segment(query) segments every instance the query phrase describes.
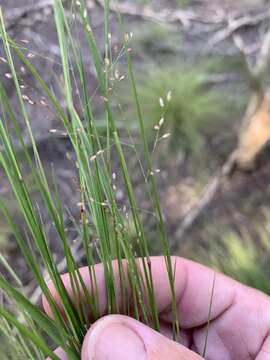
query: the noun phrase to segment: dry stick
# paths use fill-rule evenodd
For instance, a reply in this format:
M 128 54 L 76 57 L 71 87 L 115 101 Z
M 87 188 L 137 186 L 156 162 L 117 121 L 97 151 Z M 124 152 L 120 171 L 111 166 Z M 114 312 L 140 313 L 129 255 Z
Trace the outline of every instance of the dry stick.
M 268 70 L 270 62 L 270 30 L 269 30 L 264 37 L 259 55 L 254 69 L 253 72 L 255 76 L 259 77 L 265 73 Z
M 227 19 L 227 23 L 228 23 L 227 27 L 219 31 L 209 40 L 209 44 L 212 46 L 216 45 L 219 43 L 232 35 L 243 27 L 246 26 L 254 26 L 265 20 L 270 18 L 270 11 L 266 12 L 264 12 L 259 14 L 255 16 L 249 15 L 251 16 L 246 16 L 236 19 Z
M 209 205 L 224 182 L 230 175 L 233 172 L 235 164 L 234 156 L 234 152 L 233 152 L 223 166 L 218 174 L 213 177 L 208 184 L 203 192 L 203 193 L 198 204 L 187 213 L 182 221 L 182 222 L 176 233 L 178 239 L 181 239 L 183 237 L 187 230 L 189 230 L 194 223 L 207 206 Z
M 133 4 L 123 4 L 112 2 L 110 4 L 110 10 L 113 12 L 119 13 L 123 15 L 136 16 L 148 20 L 165 23 L 175 23 L 180 22 L 184 27 L 189 27 L 191 22 L 195 21 L 208 24 L 211 23 L 215 24 L 219 22 L 225 20 L 220 15 L 216 14 L 215 15 L 209 14 L 197 14 L 189 10 L 173 10 L 165 9 L 159 12 L 154 11 L 154 10 L 147 6 L 137 6 Z M 104 0 L 94 0 L 99 6 L 104 7 Z
M 213 46 L 229 37 L 245 26 L 254 26 L 262 22 L 263 20 L 270 19 L 270 11 L 265 12 L 254 15 L 243 16 L 236 19 L 231 16 L 225 16 L 223 11 L 218 12 L 214 15 L 211 13 L 200 13 L 202 14 L 195 13 L 189 10 L 170 10 L 166 9 L 162 11 L 157 12 L 147 6 L 142 7 L 127 3 L 123 4 L 112 2 L 110 4 L 110 11 L 126 15 L 138 17 L 148 20 L 170 24 L 180 22 L 183 26 L 188 28 L 191 24 L 191 22 L 199 22 L 209 24 L 218 24 L 226 22 L 227 26 L 219 31 L 209 40 L 209 44 Z M 93 0 L 98 6 L 104 7 L 104 0 Z
M 219 14 L 214 14 L 210 13 L 206 14 L 201 14 L 195 13 L 189 10 L 170 10 L 166 9 L 157 13 L 149 7 L 139 7 L 133 4 L 117 4 L 111 1 L 110 6 L 110 10 L 124 15 L 134 16 L 157 22 L 168 23 L 175 23 L 180 22 L 185 27 L 189 27 L 192 22 L 198 22 L 212 24 L 218 24 L 224 22 L 224 16 Z M 228 26 L 215 34 L 209 42 L 212 46 L 225 39 L 244 26 L 251 25 L 256 25 L 262 21 L 270 17 L 270 11 L 262 13 L 255 16 L 246 16 L 236 19 L 230 20 Z M 36 4 L 10 10 L 6 12 L 6 26 L 7 30 L 10 30 L 17 26 L 19 21 L 34 13 L 38 13 L 46 8 L 51 7 L 53 3 L 53 0 L 43 0 Z M 94 0 L 89 2 L 89 7 L 92 8 L 94 3 L 104 8 L 104 0 Z
M 166 9 L 162 11 L 158 12 L 155 11 L 149 7 L 144 6 L 144 7 L 137 6 L 133 4 L 122 4 L 110 2 L 110 11 L 125 15 L 134 16 L 157 22 L 168 23 L 175 23 L 180 22 L 185 27 L 189 27 L 192 22 L 199 22 L 207 24 L 218 24 L 226 22 L 226 28 L 219 31 L 215 34 L 209 42 L 212 46 L 232 35 L 236 31 L 247 25 L 256 25 L 266 19 L 270 18 L 270 11 L 261 13 L 254 16 L 244 16 L 236 19 L 232 19 L 229 21 L 224 17 L 224 13 L 221 11 L 214 14 L 212 13 L 196 13 L 189 10 L 170 10 Z M 101 7 L 104 7 L 104 0 L 92 0 Z

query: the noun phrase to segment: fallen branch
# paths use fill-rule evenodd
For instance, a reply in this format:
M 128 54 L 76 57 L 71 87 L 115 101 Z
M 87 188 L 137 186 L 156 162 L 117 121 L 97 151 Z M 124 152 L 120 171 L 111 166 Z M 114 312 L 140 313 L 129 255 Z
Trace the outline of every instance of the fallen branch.
M 198 14 L 193 12 L 189 10 L 185 10 L 165 9 L 161 11 L 157 12 L 147 6 L 140 6 L 128 3 L 126 4 L 122 4 L 111 2 L 110 5 L 110 11 L 118 13 L 124 15 L 133 16 L 157 22 L 166 23 L 175 23 L 179 22 L 185 27 L 189 27 L 192 21 L 195 21 L 205 23 L 212 23 L 214 24 L 220 22 L 223 18 L 218 14 Z M 94 0 L 99 6 L 104 7 L 104 0 Z
M 232 35 L 237 31 L 246 26 L 255 26 L 257 25 L 264 20 L 269 19 L 270 19 L 270 12 L 268 11 L 269 12 L 265 12 L 258 14 L 255 16 L 249 15 L 251 16 L 245 16 L 237 19 L 233 19 L 227 18 L 227 27 L 226 27 L 219 31 L 209 40 L 209 44 L 212 46 L 216 45 L 220 42 L 224 40 Z
M 190 27 L 192 22 L 198 22 L 208 24 L 221 24 L 225 22 L 227 26 L 215 34 L 209 41 L 210 45 L 215 45 L 230 36 L 236 31 L 246 26 L 254 26 L 263 21 L 270 18 L 270 11 L 257 14 L 258 15 L 249 15 L 234 19 L 230 17 L 225 17 L 223 11 L 216 12 L 198 13 L 188 10 L 165 9 L 161 11 L 157 12 L 148 6 L 140 6 L 128 3 L 122 4 L 110 1 L 110 11 L 124 15 L 133 16 L 152 21 L 157 22 L 170 24 L 179 22 L 186 28 Z M 99 6 L 104 7 L 104 0 L 94 0 Z
M 203 192 L 201 197 L 199 201 L 185 216 L 180 226 L 177 230 L 176 234 L 178 239 L 181 239 L 184 235 L 191 227 L 205 209 L 212 201 L 226 179 L 229 178 L 233 171 L 235 166 L 234 157 L 234 153 L 232 153 L 221 169 L 220 172 L 211 179 Z

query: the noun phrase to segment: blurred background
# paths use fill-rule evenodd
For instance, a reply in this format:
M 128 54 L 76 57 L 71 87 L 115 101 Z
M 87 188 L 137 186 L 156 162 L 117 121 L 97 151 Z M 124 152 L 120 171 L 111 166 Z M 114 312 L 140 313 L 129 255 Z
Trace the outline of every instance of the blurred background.
M 266 0 L 129 0 L 125 1 L 111 1 L 111 46 L 113 54 L 118 54 L 121 48 L 120 13 L 125 30 L 133 34 L 132 53 L 141 103 L 144 113 L 149 144 L 152 149 L 163 209 L 173 253 L 207 264 L 270 294 L 270 182 L 269 140 L 270 136 L 270 102 L 267 89 L 270 45 L 270 2 Z M 73 156 L 71 145 L 61 130 L 60 122 L 52 112 L 25 68 L 18 60 L 16 64 L 25 92 L 25 98 L 42 159 L 49 175 L 53 166 L 66 216 L 65 221 L 71 244 L 77 255 L 77 261 L 83 263 L 83 254 L 72 220 L 80 215 L 76 170 L 70 160 Z M 0 0 L 9 34 L 27 52 L 28 57 L 61 100 L 62 80 L 60 57 L 50 0 Z M 125 78 L 127 65 L 119 55 L 117 69 L 114 75 L 120 84 L 115 95 L 115 110 L 119 115 L 119 125 L 123 130 L 123 138 L 137 140 L 137 118 Z M 161 252 L 157 241 L 153 218 L 144 194 L 144 179 L 134 155 L 127 146 L 126 154 L 147 230 L 151 251 L 155 255 Z M 22 275 L 31 292 L 34 288 L 11 232 L 4 219 L 0 216 L 0 250 Z M 95 35 L 103 53 L 103 0 L 88 0 L 89 13 Z M 103 127 L 105 122 L 100 99 L 96 90 L 97 83 L 86 45 L 84 56 L 87 64 L 89 85 L 93 92 L 93 100 L 98 126 Z M 18 106 L 12 81 L 1 48 L 0 75 L 16 112 Z M 0 194 L 6 201 L 20 226 L 20 217 L 5 178 L 0 174 Z M 54 239 L 54 228 L 40 209 L 56 259 L 62 261 L 61 246 Z M 125 207 L 126 195 L 121 188 L 121 179 L 116 177 L 118 202 Z M 33 184 L 32 195 L 38 203 L 39 199 Z M 156 142 L 157 133 L 164 137 L 164 141 Z M 22 124 L 21 131 L 27 143 L 26 131 Z M 112 165 L 117 176 L 117 161 Z M 74 28 L 75 35 L 80 38 L 79 30 Z M 68 10 L 72 2 L 65 1 Z

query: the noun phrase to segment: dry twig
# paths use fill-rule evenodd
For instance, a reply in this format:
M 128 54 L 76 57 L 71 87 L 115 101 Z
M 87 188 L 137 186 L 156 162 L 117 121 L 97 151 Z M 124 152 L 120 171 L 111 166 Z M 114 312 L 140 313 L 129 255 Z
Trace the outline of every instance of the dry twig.
M 135 5 L 131 3 L 119 4 L 114 3 L 116 2 L 110 2 L 110 10 L 113 12 L 119 13 L 123 15 L 135 16 L 138 17 L 156 22 L 167 23 L 167 24 L 180 22 L 184 27 L 190 27 L 191 22 L 195 21 L 205 23 L 218 23 L 223 19 L 220 15 L 216 13 L 200 14 L 194 12 L 190 10 L 175 10 L 165 9 L 161 11 L 157 12 L 151 8 L 147 6 L 141 6 Z M 104 0 L 94 0 L 98 5 L 104 7 Z
M 194 223 L 201 214 L 212 201 L 219 190 L 222 187 L 223 181 L 227 179 L 232 172 L 235 166 L 234 161 L 234 157 L 232 153 L 225 163 L 217 175 L 216 175 L 211 179 L 203 192 L 201 197 L 199 201 L 185 216 L 180 226 L 177 231 L 177 236 L 180 240 L 186 232 Z
M 227 23 L 227 26 L 219 31 L 209 40 L 209 44 L 212 46 L 216 45 L 222 41 L 226 39 L 232 35 L 237 31 L 246 26 L 254 26 L 262 22 L 262 21 L 270 18 L 270 12 L 268 11 L 256 15 L 256 16 L 249 15 L 245 16 L 235 19 L 233 19 L 229 16 L 225 19 Z

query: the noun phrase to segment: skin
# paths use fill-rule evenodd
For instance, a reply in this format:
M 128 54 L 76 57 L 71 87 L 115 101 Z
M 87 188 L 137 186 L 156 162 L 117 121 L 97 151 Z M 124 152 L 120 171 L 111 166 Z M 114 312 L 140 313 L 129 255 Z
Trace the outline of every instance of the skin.
M 173 342 L 170 328 L 171 316 L 171 298 L 164 258 L 159 257 L 151 258 L 151 265 L 159 315 L 162 328 L 160 334 L 134 319 L 120 315 L 106 315 L 105 289 L 102 265 L 96 265 L 96 271 L 100 295 L 101 311 L 104 316 L 94 324 L 88 332 L 84 340 L 81 358 L 83 360 L 108 360 L 112 359 L 125 360 L 141 359 L 154 360 L 173 359 L 190 360 L 199 360 L 203 351 L 209 314 L 210 300 L 214 282 L 213 301 L 211 311 L 211 318 L 208 335 L 207 348 L 205 359 L 212 360 L 270 360 L 270 298 L 263 293 L 243 285 L 221 274 L 214 274 L 213 270 L 191 261 L 181 258 L 172 258 L 176 271 L 175 279 L 177 302 L 181 326 L 181 343 Z M 82 268 L 80 272 L 85 282 L 91 289 L 87 268 Z M 62 276 L 68 292 L 73 296 L 68 274 Z M 115 274 L 119 303 L 121 298 L 116 263 L 115 266 Z M 61 303 L 53 287 L 49 285 L 56 302 L 61 310 Z M 67 360 L 66 356 L 60 348 L 56 350 L 61 360 Z M 44 298 L 43 300 L 44 308 L 47 314 L 51 315 L 50 309 Z

